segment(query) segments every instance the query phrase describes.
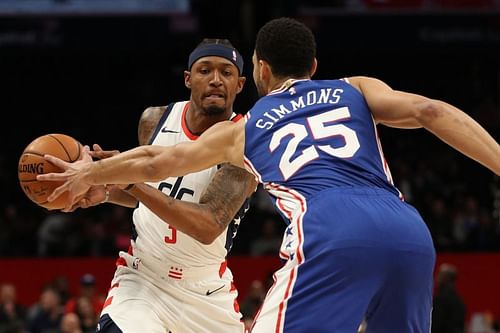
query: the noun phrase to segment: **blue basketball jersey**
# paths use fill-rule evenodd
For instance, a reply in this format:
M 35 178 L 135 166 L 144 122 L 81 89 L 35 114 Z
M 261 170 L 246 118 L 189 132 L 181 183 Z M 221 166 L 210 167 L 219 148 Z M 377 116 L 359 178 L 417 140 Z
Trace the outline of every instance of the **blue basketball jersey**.
M 285 264 L 273 276 L 275 282 L 254 322 L 252 333 L 336 332 L 356 332 L 361 321 L 366 319 L 368 332 L 381 332 L 420 333 L 428 331 L 432 301 L 432 278 L 435 256 L 431 235 L 418 212 L 410 205 L 402 200 L 401 194 L 393 184 L 388 166 L 383 155 L 374 120 L 363 95 L 345 80 L 289 80 L 279 89 L 260 99 L 245 117 L 245 165 L 261 182 L 287 223 L 279 253 Z
M 343 80 L 289 80 L 281 88 L 260 99 L 246 115 L 245 140 L 245 162 L 248 169 L 252 171 L 265 186 L 276 188 L 285 183 L 287 188 L 295 190 L 306 199 L 327 188 L 359 186 L 382 188 L 401 196 L 400 192 L 393 184 L 389 168 L 384 158 L 375 123 L 364 97 L 358 90 Z

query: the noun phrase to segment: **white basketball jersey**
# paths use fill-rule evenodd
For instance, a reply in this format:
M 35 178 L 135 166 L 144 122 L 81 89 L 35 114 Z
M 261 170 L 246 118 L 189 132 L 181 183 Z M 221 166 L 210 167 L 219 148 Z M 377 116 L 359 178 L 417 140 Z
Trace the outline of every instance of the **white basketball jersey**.
M 231 244 L 233 235 L 232 228 L 229 237 L 227 228 L 211 245 L 204 245 L 193 238 L 170 226 L 156 215 L 143 204 L 139 203 L 133 214 L 133 220 L 137 235 L 136 239 L 132 243 L 132 247 L 155 257 L 160 260 L 181 264 L 185 267 L 200 267 L 215 264 L 219 264 L 224 261 L 228 251 L 226 244 Z M 216 166 L 208 169 L 181 177 L 171 177 L 158 182 L 150 182 L 149 185 L 161 190 L 164 194 L 180 200 L 198 203 L 201 195 L 207 187 L 217 170 Z M 151 141 L 152 145 L 170 146 L 181 142 L 197 140 L 197 136 L 192 134 L 187 127 L 185 121 L 185 116 L 189 106 L 189 101 L 175 103 L 171 109 L 167 108 L 164 115 L 160 120 Z M 230 228 L 235 227 L 230 224 Z

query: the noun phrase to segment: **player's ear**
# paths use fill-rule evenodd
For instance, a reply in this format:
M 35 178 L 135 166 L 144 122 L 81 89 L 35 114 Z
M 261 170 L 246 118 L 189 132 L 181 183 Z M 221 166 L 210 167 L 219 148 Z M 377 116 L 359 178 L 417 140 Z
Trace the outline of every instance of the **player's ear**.
M 184 76 L 185 86 L 189 89 L 191 89 L 191 75 L 190 71 L 184 71 Z
M 310 73 L 310 77 L 312 77 L 315 73 L 317 69 L 317 60 L 318 59 L 314 58 L 311 68 Z
M 262 60 L 258 60 L 259 66 L 259 74 L 260 80 L 265 81 L 263 82 L 268 82 L 272 74 L 272 71 L 270 66 L 266 61 Z
M 242 76 L 241 75 L 238 79 L 238 84 L 236 94 L 237 92 L 237 94 L 241 92 L 246 81 L 246 77 Z

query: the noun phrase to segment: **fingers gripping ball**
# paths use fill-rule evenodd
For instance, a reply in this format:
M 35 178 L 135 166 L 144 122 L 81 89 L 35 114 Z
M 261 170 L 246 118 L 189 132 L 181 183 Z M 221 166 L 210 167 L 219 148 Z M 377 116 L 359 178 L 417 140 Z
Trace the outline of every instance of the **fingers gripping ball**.
M 54 189 L 60 186 L 63 182 L 51 181 L 37 181 L 36 175 L 55 172 L 61 172 L 62 170 L 44 159 L 44 154 L 50 154 L 68 162 L 73 162 L 82 158 L 83 146 L 75 139 L 70 136 L 62 134 L 47 134 L 37 138 L 28 145 L 24 150 L 19 160 L 18 169 L 18 176 L 20 183 L 22 189 L 28 198 L 38 205 L 48 209 L 61 209 L 65 207 L 68 199 L 68 192 L 64 193 L 55 200 L 51 202 L 47 202 L 47 197 L 51 194 Z

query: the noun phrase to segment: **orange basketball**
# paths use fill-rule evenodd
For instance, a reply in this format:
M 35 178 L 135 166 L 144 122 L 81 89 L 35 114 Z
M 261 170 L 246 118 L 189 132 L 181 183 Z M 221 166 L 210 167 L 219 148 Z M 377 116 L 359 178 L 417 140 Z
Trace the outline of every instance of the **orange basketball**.
M 58 172 L 63 171 L 44 159 L 44 154 L 49 154 L 59 158 L 68 162 L 73 162 L 81 158 L 83 147 L 79 142 L 70 136 L 62 134 L 47 134 L 37 138 L 28 145 L 24 150 L 19 160 L 18 169 L 18 175 L 21 187 L 26 196 L 39 206 L 49 209 L 60 209 L 65 208 L 68 196 L 68 192 L 64 193 L 52 202 L 47 202 L 47 197 L 52 193 L 54 189 L 60 186 L 62 182 L 46 181 L 38 181 L 35 177 L 39 174 Z

